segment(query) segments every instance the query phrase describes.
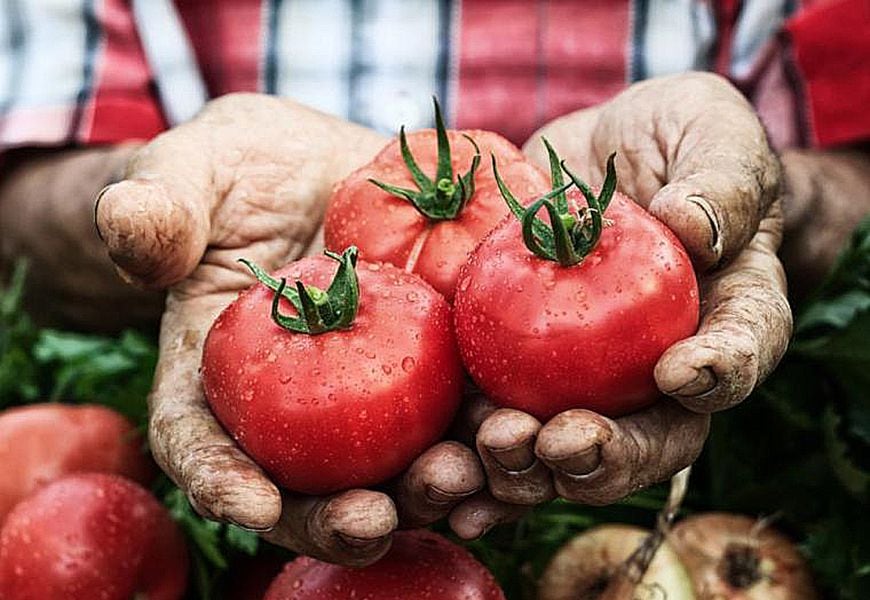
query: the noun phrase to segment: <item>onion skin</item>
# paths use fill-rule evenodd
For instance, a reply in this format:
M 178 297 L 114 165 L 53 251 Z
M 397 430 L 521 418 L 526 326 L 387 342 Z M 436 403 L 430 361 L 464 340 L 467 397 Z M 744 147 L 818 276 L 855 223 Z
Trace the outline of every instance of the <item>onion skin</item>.
M 572 539 L 558 551 L 549 564 L 541 578 L 538 589 L 538 600 L 594 600 L 604 591 L 608 578 L 644 541 L 650 531 L 626 525 L 609 524 L 593 528 Z M 665 541 L 659 549 L 644 577 L 636 588 L 635 597 L 646 598 L 645 589 L 650 591 L 649 597 L 671 600 L 695 600 L 692 583 L 686 570 L 672 548 Z M 651 593 L 654 586 L 657 590 Z
M 699 599 L 734 600 L 815 600 L 819 597 L 812 582 L 811 573 L 805 561 L 787 537 L 749 517 L 725 513 L 706 513 L 684 519 L 673 528 L 668 540 L 681 559 L 695 584 L 695 590 Z M 745 568 L 739 568 L 736 564 L 741 558 Z

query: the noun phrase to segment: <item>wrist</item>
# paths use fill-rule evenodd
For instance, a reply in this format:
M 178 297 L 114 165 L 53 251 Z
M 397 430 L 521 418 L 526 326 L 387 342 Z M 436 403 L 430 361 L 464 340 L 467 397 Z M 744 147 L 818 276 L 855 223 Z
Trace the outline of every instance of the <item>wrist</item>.
M 127 326 L 148 326 L 156 322 L 162 305 L 161 296 L 134 291 L 119 279 L 97 236 L 93 221 L 94 198 L 103 185 L 122 174 L 124 166 L 137 147 L 131 144 L 112 147 L 40 151 L 30 150 L 16 152 L 4 173 L 0 189 L 0 261 L 10 264 L 20 257 L 29 258 L 28 289 L 40 292 L 28 294 L 27 307 L 36 318 L 45 323 L 110 331 Z M 115 310 L 121 301 L 131 308 L 124 311 Z
M 865 152 L 845 150 L 831 151 L 803 150 L 790 149 L 781 153 L 785 185 L 783 198 L 784 220 L 784 239 L 781 251 L 781 257 L 794 292 L 799 298 L 824 278 L 852 231 L 870 209 L 870 156 Z

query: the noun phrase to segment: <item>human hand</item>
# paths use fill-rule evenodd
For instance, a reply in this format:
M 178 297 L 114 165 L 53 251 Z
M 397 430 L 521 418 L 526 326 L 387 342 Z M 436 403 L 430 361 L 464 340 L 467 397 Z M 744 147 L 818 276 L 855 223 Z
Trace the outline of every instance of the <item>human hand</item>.
M 422 525 L 445 515 L 458 503 L 484 486 L 483 472 L 473 451 L 459 444 L 444 441 L 421 455 L 391 490 L 400 507 L 384 492 L 357 489 L 321 498 L 281 492 L 226 434 L 205 403 L 198 373 L 204 339 L 217 314 L 253 281 L 236 259 L 242 256 L 272 270 L 304 254 L 318 253 L 322 249 L 318 229 L 332 185 L 374 155 L 386 141 L 373 132 L 282 99 L 250 94 L 226 96 L 211 103 L 193 120 L 158 137 L 131 158 L 124 180 L 105 189 L 97 201 L 95 222 L 121 275 L 139 286 L 169 289 L 162 321 L 159 360 L 149 401 L 151 449 L 157 462 L 186 493 L 200 514 L 262 532 L 265 539 L 323 560 L 359 566 L 376 560 L 388 550 L 391 532 L 400 524 Z
M 25 303 L 28 312 L 40 325 L 112 333 L 128 327 L 155 328 L 164 302 L 160 292 L 133 289 L 118 278 L 94 229 L 92 208 L 94 196 L 101 188 L 117 178 L 127 160 L 136 150 L 136 144 L 121 145 L 68 149 L 16 149 L 4 153 L 0 175 L 0 279 L 4 279 L 5 272 L 21 257 L 28 261 Z M 113 310 L 124 305 L 124 311 Z
M 830 271 L 852 232 L 870 211 L 870 153 L 867 149 L 852 148 L 834 150 L 792 149 L 784 151 L 781 157 L 786 185 L 783 200 L 784 226 L 784 241 L 779 254 L 789 276 L 790 292 L 793 298 L 803 298 L 821 283 Z
M 781 240 L 780 166 L 751 107 L 734 87 L 716 75 L 692 73 L 638 83 L 603 105 L 569 114 L 548 124 L 525 144 L 527 154 L 543 166 L 547 158 L 539 136 L 546 136 L 572 170 L 594 182 L 601 183 L 607 155 L 616 150 L 620 190 L 635 199 L 677 233 L 693 260 L 701 288 L 701 321 L 697 334 L 672 346 L 658 361 L 654 377 L 665 398 L 648 409 L 614 420 L 586 410 L 568 410 L 544 424 L 518 410 L 494 410 L 477 432 L 477 447 L 486 470 L 492 496 L 499 501 L 529 506 L 559 496 L 593 505 L 610 504 L 639 489 L 665 479 L 695 460 L 707 436 L 710 413 L 740 403 L 774 367 L 785 351 L 792 325 L 783 270 L 775 254 Z

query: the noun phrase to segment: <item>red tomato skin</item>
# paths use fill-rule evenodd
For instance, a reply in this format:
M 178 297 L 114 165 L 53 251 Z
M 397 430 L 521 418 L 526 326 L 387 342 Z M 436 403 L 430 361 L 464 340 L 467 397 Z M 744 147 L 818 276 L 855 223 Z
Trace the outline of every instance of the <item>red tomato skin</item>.
M 326 563 L 307 557 L 300 557 L 288 564 L 271 585 L 264 600 L 409 600 L 504 600 L 504 595 L 490 572 L 463 548 L 430 531 L 417 530 L 396 532 L 389 552 L 378 562 L 368 567 L 357 569 Z
M 407 201 L 383 191 L 370 182 L 370 178 L 396 186 L 417 189 L 401 155 L 398 140 L 391 142 L 367 165 L 359 169 L 337 185 L 332 194 L 325 217 L 324 234 L 327 248 L 339 251 L 351 245 L 358 246 L 363 257 L 372 262 L 388 262 L 419 275 L 451 301 L 459 271 L 478 243 L 509 211 L 499 192 L 493 175 L 490 154 L 496 155 L 500 175 L 514 193 L 524 197 L 547 191 L 551 188 L 545 175 L 525 158 L 521 151 L 504 138 L 492 132 L 478 130 L 448 131 L 454 175 L 464 174 L 469 170 L 474 152 L 473 147 L 463 135 L 471 136 L 481 148 L 481 162 L 475 176 L 475 193 L 456 219 L 434 222 L 423 216 Z M 434 178 L 437 161 L 435 130 L 422 130 L 407 134 L 408 144 L 420 167 L 427 176 Z
M 360 307 L 352 328 L 312 336 L 286 331 L 271 320 L 270 309 L 273 293 L 260 283 L 243 292 L 216 320 L 204 345 L 202 376 L 205 394 L 215 415 L 242 448 L 282 486 L 301 493 L 319 494 L 380 483 L 398 474 L 445 432 L 459 403 L 463 373 L 452 329 L 452 310 L 444 298 L 421 279 L 387 264 L 372 264 L 360 261 L 357 267 L 360 287 Z M 303 259 L 282 268 L 275 275 L 326 289 L 336 269 L 336 262 L 323 256 Z M 282 314 L 294 314 L 291 304 L 282 300 Z
M 176 600 L 182 597 L 186 587 L 188 563 L 187 551 L 181 534 L 162 505 L 138 484 L 119 476 L 93 473 L 69 475 L 45 486 L 16 505 L 0 531 L 0 599 L 9 600 L 128 600 L 138 594 L 153 600 Z
M 0 482 L 0 525 L 16 503 L 39 487 L 64 475 L 76 472 L 101 472 L 122 475 L 142 484 L 147 484 L 155 474 L 154 466 L 144 451 L 142 438 L 122 415 L 106 407 L 94 405 L 65 405 L 53 403 L 45 403 L 7 409 L 0 414 Z
M 587 409 L 612 417 L 631 413 L 654 402 L 660 396 L 653 377 L 654 366 L 666 348 L 696 332 L 699 315 L 698 285 L 687 253 L 667 227 L 625 196 L 616 193 L 605 215 L 614 223 L 605 229 L 598 244 L 581 264 L 565 268 L 554 262 L 536 257 L 523 245 L 520 222 L 513 216 L 507 218 L 479 245 L 460 275 L 455 302 L 456 333 L 465 366 L 481 390 L 501 406 L 523 410 L 544 421 L 573 407 Z M 577 192 L 570 192 L 577 203 L 584 205 Z

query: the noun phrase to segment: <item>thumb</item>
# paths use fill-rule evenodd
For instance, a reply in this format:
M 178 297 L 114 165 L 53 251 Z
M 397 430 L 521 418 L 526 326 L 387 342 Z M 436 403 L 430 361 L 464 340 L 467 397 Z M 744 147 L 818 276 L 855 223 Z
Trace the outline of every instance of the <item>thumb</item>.
M 194 121 L 160 135 L 138 151 L 128 163 L 125 179 L 102 189 L 95 202 L 95 222 L 98 233 L 123 278 L 147 288 L 165 288 L 183 279 L 196 267 L 205 251 L 209 235 L 209 213 L 216 194 L 211 161 L 204 132 Z
M 681 93 L 704 100 L 703 110 L 688 112 L 675 119 L 679 124 L 670 137 L 663 133 L 660 141 L 669 157 L 666 178 L 668 183 L 654 195 L 648 207 L 651 213 L 666 223 L 682 241 L 700 273 L 730 261 L 748 244 L 757 230 L 760 222 L 780 191 L 781 170 L 778 159 L 770 147 L 763 127 L 752 108 L 736 89 L 719 76 L 707 74 L 681 76 Z
M 670 183 L 659 190 L 650 202 L 649 211 L 667 225 L 682 242 L 699 272 L 708 271 L 730 261 L 746 246 L 758 228 L 761 219 L 778 193 L 779 185 L 778 168 L 775 161 L 759 157 L 760 166 L 735 165 L 731 168 L 724 166 L 719 170 L 704 168 Z

